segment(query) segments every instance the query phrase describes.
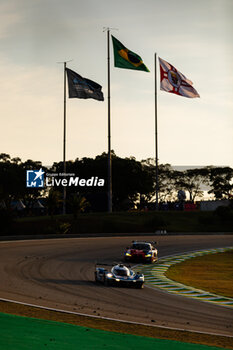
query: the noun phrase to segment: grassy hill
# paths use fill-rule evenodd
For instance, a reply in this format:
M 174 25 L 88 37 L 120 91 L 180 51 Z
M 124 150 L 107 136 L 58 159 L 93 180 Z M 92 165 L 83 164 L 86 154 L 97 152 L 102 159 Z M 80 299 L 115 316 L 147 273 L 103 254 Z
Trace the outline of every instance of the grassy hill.
M 184 232 L 229 232 L 233 233 L 233 217 L 232 213 L 226 216 L 216 215 L 216 212 L 184 212 L 174 211 L 162 212 L 114 212 L 110 214 L 106 213 L 99 213 L 79 214 L 76 219 L 71 215 L 57 215 L 52 218 L 49 216 L 19 218 L 12 221 L 7 222 L 0 220 L 1 230 L 1 235 L 27 235 L 62 234 L 109 233 L 122 233 L 154 233 L 159 230 L 165 230 L 169 233 Z

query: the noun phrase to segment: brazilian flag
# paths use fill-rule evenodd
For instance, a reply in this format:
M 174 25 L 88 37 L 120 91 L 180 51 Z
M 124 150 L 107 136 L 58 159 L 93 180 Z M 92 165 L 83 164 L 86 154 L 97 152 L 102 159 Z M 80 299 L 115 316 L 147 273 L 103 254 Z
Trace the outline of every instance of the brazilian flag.
M 113 46 L 114 54 L 114 63 L 115 67 L 128 69 L 139 70 L 149 72 L 148 68 L 145 65 L 142 60 L 140 56 L 126 48 L 124 45 L 113 36 L 112 37 Z

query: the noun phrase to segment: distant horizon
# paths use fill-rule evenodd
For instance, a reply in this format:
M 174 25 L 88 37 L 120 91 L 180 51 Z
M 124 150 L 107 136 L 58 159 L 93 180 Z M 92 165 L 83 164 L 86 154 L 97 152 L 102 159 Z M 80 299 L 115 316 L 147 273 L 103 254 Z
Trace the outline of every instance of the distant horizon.
M 228 167 L 232 168 L 230 166 L 226 165 L 173 165 L 169 163 L 161 163 L 158 165 L 164 164 L 162 165 L 167 164 L 171 165 L 172 168 L 176 170 L 180 170 L 178 169 L 183 168 L 183 170 L 193 169 L 202 168 L 210 166 L 217 167 Z M 51 165 L 42 165 L 46 167 L 48 168 L 53 166 Z M 62 162 L 64 161 L 59 161 Z M 60 162 L 55 162 L 58 163 Z M 123 157 L 122 159 L 124 159 Z M 140 160 L 139 162 L 141 162 Z
M 178 164 L 174 164 L 167 162 L 162 162 L 164 163 L 159 163 L 159 165 L 164 164 L 162 165 L 169 164 L 173 169 L 174 167 L 177 171 L 180 168 L 184 168 L 184 170 L 188 169 L 201 168 L 210 166 L 217 167 L 228 167 L 232 168 L 232 166 L 230 165 L 209 164 L 205 165 L 190 165 L 182 164 L 184 165 Z M 43 164 L 43 161 L 37 159 L 37 160 L 30 158 L 23 160 L 22 159 L 20 156 L 11 156 L 9 153 L 5 152 L 0 152 L 0 154 L 6 154 L 10 156 L 10 159 L 19 158 L 21 159 L 21 162 L 25 163 L 26 161 L 31 160 L 35 162 L 41 162 L 43 167 L 53 167 L 51 166 L 55 163 L 63 163 L 63 160 L 55 161 L 54 160 L 53 164 L 46 164 L 48 165 Z M 77 157 L 73 160 L 71 159 L 67 159 L 66 162 L 72 161 L 70 162 L 75 162 L 76 158 L 80 160 L 84 158 L 89 158 L 94 159 L 99 156 L 100 156 L 104 153 L 108 153 L 107 152 L 103 152 L 100 154 L 98 154 L 92 157 L 90 156 Z M 130 158 L 132 157 L 136 159 L 136 161 L 141 162 L 148 159 L 152 159 L 154 160 L 156 159 L 152 157 L 144 158 L 140 160 L 139 160 L 134 156 L 133 155 L 122 157 L 116 154 L 116 156 L 123 159 Z

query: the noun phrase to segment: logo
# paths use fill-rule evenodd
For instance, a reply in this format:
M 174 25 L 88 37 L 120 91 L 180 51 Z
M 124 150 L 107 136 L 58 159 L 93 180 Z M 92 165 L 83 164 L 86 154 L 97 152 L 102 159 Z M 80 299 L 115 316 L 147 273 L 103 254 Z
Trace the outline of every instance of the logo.
M 38 170 L 27 170 L 26 177 L 26 187 L 37 188 L 44 187 L 44 173 L 45 173 L 42 169 Z
M 99 176 L 93 176 L 87 179 L 82 178 L 78 177 L 71 173 L 46 173 L 42 169 L 38 170 L 26 170 L 26 188 L 35 188 L 58 187 L 73 187 L 71 186 L 78 187 L 103 187 L 106 181 L 97 177 Z
M 118 51 L 119 55 L 124 59 L 136 67 L 138 67 L 143 64 L 141 57 L 136 54 L 132 52 L 127 49 L 122 49 Z
M 169 82 L 176 88 L 178 88 L 179 87 L 181 83 L 181 79 L 178 73 L 171 70 L 169 70 L 168 75 Z

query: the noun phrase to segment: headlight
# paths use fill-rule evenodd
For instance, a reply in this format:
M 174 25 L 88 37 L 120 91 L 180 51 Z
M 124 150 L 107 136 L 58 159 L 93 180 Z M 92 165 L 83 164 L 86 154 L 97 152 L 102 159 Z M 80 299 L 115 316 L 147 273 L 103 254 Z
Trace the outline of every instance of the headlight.
M 127 252 L 125 255 L 127 256 L 131 256 L 131 254 Z
M 153 255 L 150 253 L 146 255 L 144 256 L 146 257 L 151 257 Z
M 115 279 L 115 281 L 119 282 L 121 280 L 119 279 Z
M 105 276 L 108 278 L 112 278 L 112 274 L 110 273 L 109 273 Z

